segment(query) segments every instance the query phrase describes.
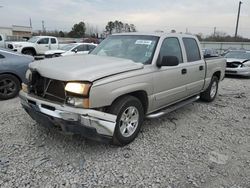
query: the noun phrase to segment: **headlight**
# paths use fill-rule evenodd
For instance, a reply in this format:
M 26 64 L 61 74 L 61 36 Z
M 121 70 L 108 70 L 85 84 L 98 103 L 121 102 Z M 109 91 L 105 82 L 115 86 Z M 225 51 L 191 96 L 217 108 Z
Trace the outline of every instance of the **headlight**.
M 65 89 L 67 92 L 71 92 L 72 93 L 81 95 L 86 96 L 88 96 L 91 85 L 90 83 L 83 83 L 69 82 L 68 84 L 67 82 Z
M 32 73 L 30 69 L 29 68 L 26 72 L 25 76 L 28 81 L 30 82 L 32 79 Z

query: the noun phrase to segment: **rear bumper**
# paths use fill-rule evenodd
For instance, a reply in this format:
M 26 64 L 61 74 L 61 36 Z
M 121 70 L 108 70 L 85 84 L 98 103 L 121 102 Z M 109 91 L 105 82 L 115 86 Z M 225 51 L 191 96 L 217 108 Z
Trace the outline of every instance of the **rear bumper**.
M 245 67 L 233 68 L 229 68 L 227 67 L 225 71 L 225 74 L 228 75 L 233 75 L 246 76 L 250 76 L 250 67 Z
M 28 114 L 36 121 L 41 125 L 47 127 L 60 127 L 64 131 L 82 135 L 88 138 L 100 140 L 100 139 L 107 138 L 109 139 L 112 138 L 115 129 L 116 121 L 116 116 L 111 114 L 106 113 L 95 110 L 87 109 L 80 109 L 62 105 L 56 104 L 43 100 L 37 98 L 33 96 L 31 96 L 24 92 L 20 90 L 19 96 L 23 107 Z

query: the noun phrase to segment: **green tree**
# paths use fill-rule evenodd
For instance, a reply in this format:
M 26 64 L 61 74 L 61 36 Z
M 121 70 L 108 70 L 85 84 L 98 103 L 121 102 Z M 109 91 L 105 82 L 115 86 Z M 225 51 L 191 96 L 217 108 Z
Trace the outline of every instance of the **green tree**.
M 83 22 L 79 22 L 78 24 L 74 24 L 74 27 L 73 25 L 72 30 L 67 34 L 71 37 L 80 38 L 82 37 L 85 37 L 86 27 L 85 23 Z
M 109 21 L 106 26 L 106 31 L 110 34 L 112 34 L 113 29 L 114 31 L 115 26 L 114 22 L 110 21 Z
M 58 35 L 60 36 L 58 37 L 65 37 L 65 33 L 63 31 L 59 31 Z

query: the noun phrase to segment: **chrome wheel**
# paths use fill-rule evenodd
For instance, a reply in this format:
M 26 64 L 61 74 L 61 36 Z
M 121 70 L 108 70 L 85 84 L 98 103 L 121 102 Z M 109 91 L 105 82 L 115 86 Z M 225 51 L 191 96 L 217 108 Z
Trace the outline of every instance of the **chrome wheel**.
M 119 128 L 121 134 L 125 137 L 129 137 L 134 134 L 134 133 L 136 130 L 139 123 L 139 113 L 137 108 L 132 106 L 130 106 L 123 112 L 120 119 Z
M 217 92 L 217 83 L 215 82 L 214 81 L 211 87 L 210 93 L 210 97 L 213 98 L 214 98 Z
M 4 96 L 9 96 L 16 92 L 17 86 L 15 82 L 13 80 L 6 78 L 7 79 L 0 80 L 0 94 Z

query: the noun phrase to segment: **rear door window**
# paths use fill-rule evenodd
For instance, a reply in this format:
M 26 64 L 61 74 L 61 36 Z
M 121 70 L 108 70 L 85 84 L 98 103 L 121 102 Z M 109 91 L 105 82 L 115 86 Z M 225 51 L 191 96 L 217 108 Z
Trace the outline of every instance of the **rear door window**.
M 191 38 L 183 38 L 183 41 L 185 48 L 187 56 L 187 61 L 190 62 L 197 61 L 201 60 L 201 57 L 199 48 L 197 43 L 195 39 Z
M 51 44 L 56 44 L 57 43 L 55 38 L 51 38 Z

